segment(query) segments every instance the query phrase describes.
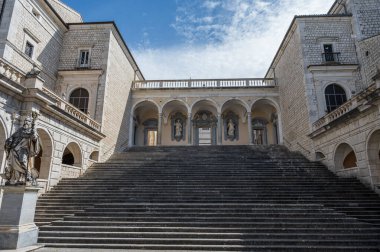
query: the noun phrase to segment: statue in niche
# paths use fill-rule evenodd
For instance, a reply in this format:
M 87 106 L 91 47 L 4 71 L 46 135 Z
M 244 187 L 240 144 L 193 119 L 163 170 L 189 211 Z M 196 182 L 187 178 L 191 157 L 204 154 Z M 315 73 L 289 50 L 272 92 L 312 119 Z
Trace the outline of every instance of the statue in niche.
M 178 141 L 176 142 L 184 141 L 186 136 L 185 128 L 186 116 L 181 113 L 182 112 L 178 112 L 170 116 L 171 120 L 172 141 Z
M 38 171 L 34 168 L 30 169 L 30 159 L 37 156 L 41 150 L 40 145 L 40 139 L 35 128 L 35 122 L 38 116 L 34 111 L 31 116 L 26 117 L 23 126 L 14 133 L 6 140 L 5 147 L 7 162 L 5 170 L 5 179 L 7 180 L 6 185 L 24 185 L 29 181 L 33 186 L 37 186 L 37 179 L 39 175 Z
M 229 119 L 228 121 L 227 128 L 227 133 L 229 137 L 234 137 L 235 135 L 235 126 L 232 120 L 233 119 Z
M 224 121 L 224 136 L 225 140 L 231 140 L 229 141 L 239 140 L 239 119 L 238 115 L 237 115 L 231 111 L 229 111 L 229 112 L 223 115 Z
M 182 137 L 182 125 L 179 119 L 175 122 L 175 137 L 180 137 L 178 138 Z

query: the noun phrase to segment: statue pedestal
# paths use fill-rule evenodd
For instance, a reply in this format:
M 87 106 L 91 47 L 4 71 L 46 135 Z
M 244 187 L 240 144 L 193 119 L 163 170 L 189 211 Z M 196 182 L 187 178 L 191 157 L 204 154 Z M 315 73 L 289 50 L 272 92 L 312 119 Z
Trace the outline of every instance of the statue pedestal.
M 20 186 L 8 186 L 4 187 L 1 187 L 2 201 L 0 204 L 0 250 L 4 250 L 17 249 L 30 246 L 37 244 L 38 232 L 38 227 L 35 225 L 34 220 L 37 197 L 39 188 Z

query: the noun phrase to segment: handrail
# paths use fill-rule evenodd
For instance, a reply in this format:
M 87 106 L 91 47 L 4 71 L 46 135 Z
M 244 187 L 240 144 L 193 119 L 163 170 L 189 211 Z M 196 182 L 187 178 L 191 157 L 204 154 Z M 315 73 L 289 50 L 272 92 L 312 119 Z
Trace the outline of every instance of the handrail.
M 0 58 L 0 73 L 9 79 L 19 84 L 21 84 L 22 80 L 25 76 L 25 75 L 21 70 L 14 66 L 3 58 Z
M 243 78 L 239 79 L 199 79 L 177 80 L 151 80 L 133 81 L 132 89 L 160 89 L 164 88 L 175 89 L 198 88 L 229 88 L 233 87 L 237 88 L 244 87 L 275 87 L 276 85 L 275 79 L 265 78 Z
M 64 100 L 56 94 L 50 90 L 44 87 L 43 86 L 42 90 L 45 94 L 52 98 L 56 101 L 56 106 L 60 108 L 68 113 L 77 119 L 94 129 L 100 132 L 101 130 L 101 124 L 96 121 L 89 116 L 90 115 L 86 114 L 77 108 L 73 105 Z

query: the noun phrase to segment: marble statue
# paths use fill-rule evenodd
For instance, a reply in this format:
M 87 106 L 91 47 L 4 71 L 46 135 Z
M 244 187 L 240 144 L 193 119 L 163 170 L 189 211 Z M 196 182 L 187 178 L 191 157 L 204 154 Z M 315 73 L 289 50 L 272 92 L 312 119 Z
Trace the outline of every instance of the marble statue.
M 234 137 L 235 135 L 235 126 L 232 120 L 233 119 L 229 119 L 227 126 L 227 135 L 230 137 Z
M 39 137 L 35 128 L 35 122 L 37 118 L 37 113 L 32 113 L 32 117 L 28 116 L 24 121 L 23 126 L 14 133 L 6 140 L 5 147 L 7 162 L 5 170 L 5 179 L 7 180 L 6 185 L 23 185 L 30 181 L 32 185 L 37 185 L 36 179 L 38 178 L 38 172 L 35 168 L 30 169 L 30 159 L 38 155 L 40 151 L 40 141 Z
M 175 123 L 175 137 L 182 137 L 182 125 L 180 121 L 181 120 L 177 120 Z

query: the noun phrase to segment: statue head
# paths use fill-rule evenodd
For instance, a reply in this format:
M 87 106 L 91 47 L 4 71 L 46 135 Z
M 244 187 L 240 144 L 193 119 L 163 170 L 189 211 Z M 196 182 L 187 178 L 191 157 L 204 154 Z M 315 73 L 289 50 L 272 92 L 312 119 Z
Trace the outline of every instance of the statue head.
M 23 127 L 26 128 L 31 128 L 33 120 L 32 117 L 28 116 L 27 116 L 24 121 Z

